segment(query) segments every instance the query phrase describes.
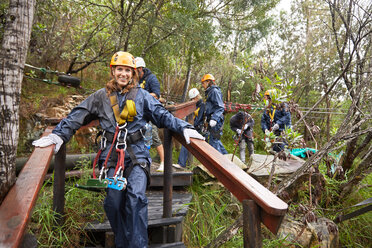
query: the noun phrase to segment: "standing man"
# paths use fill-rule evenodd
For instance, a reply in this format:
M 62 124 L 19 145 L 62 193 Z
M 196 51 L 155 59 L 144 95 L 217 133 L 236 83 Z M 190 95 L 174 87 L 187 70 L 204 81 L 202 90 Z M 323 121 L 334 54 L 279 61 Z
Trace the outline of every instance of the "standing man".
M 205 103 L 205 115 L 208 127 L 209 135 L 209 144 L 221 153 L 223 154 L 227 154 L 227 152 L 220 140 L 222 133 L 224 121 L 224 104 L 222 98 L 222 94 L 220 89 L 215 83 L 215 77 L 211 74 L 205 74 L 201 80 L 202 85 L 205 91 L 206 102 Z
M 193 124 L 195 128 L 195 130 L 202 134 L 205 105 L 199 92 L 197 88 L 191 88 L 189 92 L 189 99 L 192 101 L 196 101 L 196 108 L 197 108 L 194 112 L 194 122 Z M 177 164 L 173 164 L 174 168 L 182 169 L 186 167 L 186 164 L 188 156 L 188 150 L 183 146 L 182 145 L 180 152 Z
M 266 108 L 261 118 L 261 126 L 262 130 L 265 134 L 272 130 L 276 136 L 280 136 L 282 131 L 286 128 L 291 128 L 291 115 L 287 104 L 282 102 L 277 104 L 272 101 L 277 97 L 278 93 L 275 89 L 265 91 L 264 98 Z M 276 152 L 284 151 L 284 144 L 274 144 L 272 149 Z
M 146 67 L 144 59 L 140 57 L 136 57 L 135 59 L 137 68 L 139 75 L 139 86 L 149 92 L 152 96 L 158 100 L 159 100 L 160 96 L 160 84 L 155 75 L 147 68 Z M 150 122 L 152 126 L 152 145 L 154 148 L 155 146 L 160 158 L 160 165 L 157 171 L 162 172 L 164 171 L 164 151 L 161 139 L 160 140 L 158 128 L 152 123 Z
M 238 112 L 237 114 L 233 115 L 230 119 L 230 127 L 232 131 L 236 132 L 238 138 L 239 146 L 240 158 L 243 163 L 246 163 L 245 154 L 245 148 L 248 147 L 249 156 L 251 156 L 254 152 L 253 135 L 253 131 L 254 121 L 252 117 L 248 113 L 244 112 Z

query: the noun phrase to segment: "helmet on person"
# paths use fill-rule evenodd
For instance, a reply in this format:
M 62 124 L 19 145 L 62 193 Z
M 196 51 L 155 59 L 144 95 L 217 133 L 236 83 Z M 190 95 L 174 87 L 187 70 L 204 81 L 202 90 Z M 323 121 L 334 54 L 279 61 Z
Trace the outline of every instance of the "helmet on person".
M 273 97 L 273 95 L 276 95 L 277 93 L 276 89 L 269 89 L 271 90 L 267 90 L 264 95 L 266 96 Z
M 136 67 L 135 60 L 133 55 L 127 52 L 126 52 L 118 51 L 120 52 L 116 52 L 112 57 L 110 64 L 110 69 L 112 66 L 116 66 L 118 65 L 132 67 L 130 68 L 136 69 Z
M 144 59 L 141 57 L 136 57 L 135 60 L 137 69 L 139 67 L 146 67 L 146 65 Z
M 193 88 L 189 90 L 189 98 L 192 99 L 196 97 L 196 96 L 200 94 L 197 88 Z
M 214 76 L 211 74 L 206 74 L 202 77 L 201 82 L 203 82 L 207 80 L 212 80 L 214 83 L 215 79 Z

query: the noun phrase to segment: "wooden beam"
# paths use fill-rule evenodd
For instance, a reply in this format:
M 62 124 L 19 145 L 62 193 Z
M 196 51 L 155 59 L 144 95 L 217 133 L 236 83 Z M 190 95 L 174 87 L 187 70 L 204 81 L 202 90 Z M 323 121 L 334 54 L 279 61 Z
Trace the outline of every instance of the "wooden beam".
M 0 247 L 19 247 L 26 229 L 28 221 L 30 218 L 40 190 L 43 184 L 45 175 L 47 174 L 48 167 L 53 155 L 54 145 L 43 148 L 36 147 L 20 173 L 15 183 L 6 196 L 0 207 Z M 43 136 L 50 134 L 54 127 L 48 127 L 44 132 Z
M 171 134 L 183 145 L 233 194 L 241 202 L 246 199 L 253 199 L 260 208 L 260 212 L 261 220 L 270 231 L 276 234 L 280 226 L 282 220 L 288 209 L 288 205 L 274 194 L 254 179 L 226 157 L 216 150 L 205 141 L 196 139 L 191 139 L 191 144 L 186 144 L 183 136 L 176 133 Z

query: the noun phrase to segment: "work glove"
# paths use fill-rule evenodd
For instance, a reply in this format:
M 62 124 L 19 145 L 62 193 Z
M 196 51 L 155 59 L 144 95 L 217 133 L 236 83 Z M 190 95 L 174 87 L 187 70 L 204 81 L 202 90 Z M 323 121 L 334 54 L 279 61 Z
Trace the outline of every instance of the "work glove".
M 183 133 L 185 140 L 187 144 L 190 144 L 190 138 L 194 138 L 198 139 L 205 140 L 205 138 L 195 130 L 193 129 L 185 128 L 183 131 Z
M 265 135 L 267 135 L 268 136 L 270 132 L 268 129 L 265 129 Z
M 37 147 L 46 147 L 55 144 L 54 153 L 55 155 L 59 150 L 60 148 L 63 143 L 63 141 L 58 135 L 51 133 L 53 134 L 50 134 L 32 142 L 32 146 L 33 145 Z
M 212 126 L 212 129 L 215 125 L 216 127 L 217 122 L 214 120 L 210 120 L 209 124 L 211 128 Z
M 236 132 L 239 136 L 242 132 L 242 130 L 238 129 L 236 129 Z
M 277 124 L 276 124 L 272 127 L 272 131 L 275 131 L 279 129 L 279 125 Z
M 245 124 L 243 130 L 247 130 L 249 126 L 248 124 Z

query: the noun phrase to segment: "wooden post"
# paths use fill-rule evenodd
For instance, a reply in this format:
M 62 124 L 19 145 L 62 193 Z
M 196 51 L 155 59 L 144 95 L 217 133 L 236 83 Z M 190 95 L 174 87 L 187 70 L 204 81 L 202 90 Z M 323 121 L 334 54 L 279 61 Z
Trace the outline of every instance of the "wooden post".
M 65 166 L 66 152 L 66 148 L 65 144 L 63 144 L 58 152 L 55 156 L 54 178 L 53 197 L 53 209 L 56 213 L 57 214 L 56 219 L 56 224 L 58 225 L 62 225 L 63 223 L 64 208 L 65 200 Z
M 166 129 L 164 129 L 164 145 L 163 143 L 164 151 L 164 182 L 163 209 L 163 218 L 168 218 L 172 217 L 172 199 L 173 181 L 172 172 L 172 136 L 170 130 Z
M 252 200 L 251 199 L 247 200 L 243 200 L 243 226 L 244 244 L 244 248 L 260 248 L 262 247 L 261 224 L 260 217 L 260 213 L 258 205 Z

